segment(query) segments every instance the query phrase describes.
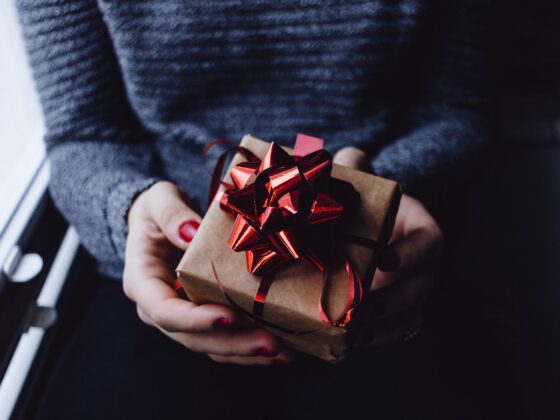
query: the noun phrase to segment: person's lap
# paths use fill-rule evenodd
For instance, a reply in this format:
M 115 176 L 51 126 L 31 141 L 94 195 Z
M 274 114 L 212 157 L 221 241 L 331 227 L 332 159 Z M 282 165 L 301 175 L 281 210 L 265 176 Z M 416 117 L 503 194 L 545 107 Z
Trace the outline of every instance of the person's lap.
M 38 418 L 74 419 L 78 418 L 195 419 L 240 416 L 247 419 L 255 418 L 308 419 L 312 418 L 373 417 L 377 419 L 391 419 L 484 418 L 475 399 L 457 393 L 445 367 L 440 364 L 437 347 L 430 331 L 409 343 L 399 342 L 375 348 L 356 350 L 342 365 L 331 365 L 300 354 L 291 366 L 250 367 L 216 364 L 203 355 L 195 354 L 175 343 L 156 330 L 141 323 L 137 317 L 134 305 L 126 299 L 118 282 L 99 278 L 95 292 L 84 316 L 54 370 L 38 410 Z

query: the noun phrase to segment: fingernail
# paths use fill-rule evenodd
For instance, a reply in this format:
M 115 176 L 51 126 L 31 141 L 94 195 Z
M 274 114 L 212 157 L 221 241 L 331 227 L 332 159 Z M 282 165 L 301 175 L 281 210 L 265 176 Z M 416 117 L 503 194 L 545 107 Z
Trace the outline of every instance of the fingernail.
M 200 225 L 197 221 L 193 220 L 189 220 L 180 225 L 179 230 L 179 236 L 186 242 L 190 243 L 193 239 L 196 232 Z
M 271 363 L 274 365 L 288 365 L 289 363 L 289 361 L 285 359 L 277 358 L 279 359 L 273 359 Z
M 229 319 L 224 317 L 220 317 L 222 318 L 219 318 L 213 322 L 213 327 L 217 329 L 226 329 L 231 327 L 232 325 L 232 321 Z
M 255 355 L 267 357 L 275 356 L 278 353 L 274 352 L 268 348 L 263 346 L 256 349 L 254 352 Z
M 394 271 L 399 267 L 400 263 L 400 259 L 399 255 L 393 252 L 389 252 L 381 256 L 378 266 L 380 270 L 385 271 Z

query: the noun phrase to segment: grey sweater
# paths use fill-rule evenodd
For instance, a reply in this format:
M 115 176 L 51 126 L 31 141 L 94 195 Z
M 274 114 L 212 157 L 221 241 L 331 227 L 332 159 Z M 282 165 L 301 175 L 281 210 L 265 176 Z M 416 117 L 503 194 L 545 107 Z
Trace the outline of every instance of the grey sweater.
M 51 167 L 51 195 L 63 214 L 77 230 L 84 245 L 98 261 L 101 272 L 116 278 L 121 275 L 126 237 L 126 214 L 134 197 L 157 180 L 166 179 L 178 184 L 193 198 L 203 213 L 211 167 L 218 150 L 206 161 L 201 160 L 202 147 L 215 138 L 239 139 L 246 132 L 289 145 L 298 131 L 325 138 L 331 151 L 350 144 L 368 150 L 377 173 L 401 181 L 411 195 L 438 179 L 451 179 L 465 173 L 478 157 L 488 136 L 484 108 L 484 7 L 485 0 L 282 0 L 43 0 L 18 0 L 20 16 L 47 124 L 46 141 Z

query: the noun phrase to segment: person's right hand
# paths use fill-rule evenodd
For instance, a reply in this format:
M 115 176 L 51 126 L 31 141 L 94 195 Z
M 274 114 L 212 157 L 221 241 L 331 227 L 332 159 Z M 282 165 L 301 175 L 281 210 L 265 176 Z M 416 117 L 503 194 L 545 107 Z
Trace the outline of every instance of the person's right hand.
M 242 364 L 288 364 L 293 356 L 291 352 L 281 349 L 276 338 L 265 330 L 252 326 L 231 308 L 216 304 L 197 305 L 178 296 L 172 286 L 175 280 L 174 269 L 182 252 L 186 249 L 196 230 L 201 217 L 187 206 L 185 194 L 174 184 L 162 180 L 140 194 L 134 201 L 128 213 L 128 232 L 123 280 L 123 286 L 126 296 L 136 303 L 138 315 L 143 322 L 158 329 L 166 335 L 193 351 L 205 353 L 216 362 Z

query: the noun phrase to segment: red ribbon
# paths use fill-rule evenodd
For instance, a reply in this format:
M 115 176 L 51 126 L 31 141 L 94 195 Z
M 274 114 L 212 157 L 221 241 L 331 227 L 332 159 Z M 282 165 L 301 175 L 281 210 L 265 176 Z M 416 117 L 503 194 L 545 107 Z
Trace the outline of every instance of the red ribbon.
M 237 146 L 229 150 L 240 152 L 248 160 L 234 166 L 230 173 L 233 184 L 224 183 L 219 178 L 229 151 L 223 154 L 217 160 L 210 191 L 212 201 L 220 183 L 227 187 L 219 199 L 222 209 L 235 216 L 234 226 L 229 239 L 229 244 L 234 251 L 245 251 L 248 271 L 262 277 L 254 302 L 253 313 L 257 318 L 262 319 L 267 293 L 278 268 L 292 261 L 301 260 L 322 271 L 326 282 L 329 262 L 339 258 L 340 239 L 344 236 L 340 230 L 341 222 L 355 210 L 359 202 L 359 195 L 351 184 L 331 177 L 332 165 L 332 156 L 322 148 L 323 140 L 299 134 L 296 140 L 295 155 L 291 156 L 275 143 L 271 144 L 264 158 L 260 160 L 247 149 Z M 331 320 L 323 309 L 324 303 L 324 292 L 319 303 L 319 310 L 322 321 L 331 325 L 344 326 L 349 322 L 353 311 L 362 299 L 362 284 L 348 260 L 344 259 L 349 282 L 347 304 L 341 316 L 335 320 Z M 225 143 L 221 140 L 212 143 Z

